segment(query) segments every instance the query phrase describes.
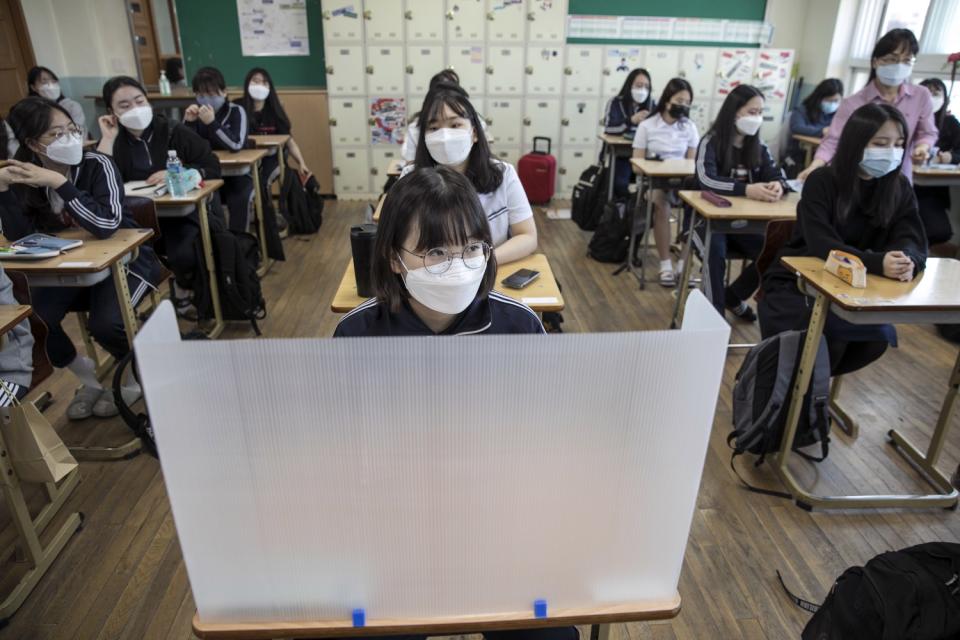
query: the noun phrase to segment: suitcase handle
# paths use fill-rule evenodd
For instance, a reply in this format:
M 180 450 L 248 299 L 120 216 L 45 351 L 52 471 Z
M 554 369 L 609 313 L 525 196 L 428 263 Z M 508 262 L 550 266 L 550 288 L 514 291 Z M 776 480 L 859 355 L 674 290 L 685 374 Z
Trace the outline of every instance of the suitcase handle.
M 547 155 L 551 154 L 551 140 L 549 137 L 535 136 L 533 139 L 533 153 Z M 547 145 L 547 149 L 545 152 L 537 150 L 537 141 L 541 140 L 546 141 Z

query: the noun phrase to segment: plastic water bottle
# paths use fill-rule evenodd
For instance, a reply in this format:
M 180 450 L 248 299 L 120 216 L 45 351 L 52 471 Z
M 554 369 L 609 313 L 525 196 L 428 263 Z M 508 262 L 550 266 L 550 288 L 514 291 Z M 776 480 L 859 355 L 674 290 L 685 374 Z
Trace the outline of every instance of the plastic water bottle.
M 176 150 L 169 150 L 166 168 L 166 180 L 169 194 L 174 197 L 180 197 L 184 195 L 183 178 L 183 166 L 177 155 Z
M 166 75 L 164 70 L 160 70 L 160 77 L 158 82 L 159 88 L 159 92 L 164 96 L 171 95 L 171 86 L 169 80 Z

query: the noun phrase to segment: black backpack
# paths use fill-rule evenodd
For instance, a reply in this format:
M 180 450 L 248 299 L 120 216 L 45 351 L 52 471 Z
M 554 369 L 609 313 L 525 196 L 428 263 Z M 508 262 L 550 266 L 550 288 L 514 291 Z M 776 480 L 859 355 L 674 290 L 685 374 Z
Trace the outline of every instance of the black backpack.
M 766 454 L 780 450 L 792 392 L 806 331 L 787 331 L 761 341 L 749 351 L 736 376 L 733 392 L 733 430 L 728 436 L 727 441 L 734 451 L 730 462 L 735 473 L 734 460 L 739 454 L 748 453 L 759 456 L 755 466 L 762 464 Z M 801 414 L 792 449 L 808 460 L 820 462 L 827 457 L 830 427 L 829 408 L 830 362 L 825 338 L 821 337 L 809 388 L 803 402 Z M 741 478 L 741 482 L 750 490 L 769 495 L 791 498 L 789 494 L 752 487 Z M 821 446 L 821 458 L 811 456 L 798 449 L 817 443 Z
M 287 171 L 284 180 L 281 190 L 281 200 L 285 205 L 283 210 L 289 225 L 289 232 L 295 235 L 310 234 L 317 233 L 322 223 L 322 215 L 324 203 L 319 193 L 319 186 L 314 176 L 310 175 L 306 181 L 301 181 L 299 174 L 295 171 Z
M 266 308 L 257 271 L 261 261 L 260 247 L 256 236 L 243 232 L 235 232 L 226 228 L 222 220 L 215 216 L 209 216 L 209 224 L 213 253 L 216 265 L 221 308 L 225 320 L 249 320 L 256 335 L 261 335 L 257 321 L 266 317 Z M 196 244 L 197 263 L 203 276 L 194 278 L 194 303 L 200 319 L 213 319 L 212 298 L 206 273 L 206 261 L 199 238 Z
M 574 222 L 583 230 L 595 230 L 604 211 L 608 176 L 607 169 L 601 164 L 594 164 L 583 171 L 578 182 L 573 188 L 572 197 L 571 216 Z
M 941 640 L 960 638 L 960 543 L 932 542 L 884 553 L 874 557 L 862 567 L 851 567 L 841 574 L 820 606 L 797 597 L 784 587 L 791 599 L 801 607 L 815 613 L 802 632 L 802 640 Z
M 634 222 L 633 201 L 627 198 L 607 202 L 604 206 L 603 214 L 589 243 L 587 255 L 598 262 L 613 263 L 620 263 L 625 262 L 629 248 L 631 228 L 639 234 L 643 234 L 643 228 L 637 229 L 633 228 Z M 640 249 L 639 244 L 635 248 L 635 258 Z

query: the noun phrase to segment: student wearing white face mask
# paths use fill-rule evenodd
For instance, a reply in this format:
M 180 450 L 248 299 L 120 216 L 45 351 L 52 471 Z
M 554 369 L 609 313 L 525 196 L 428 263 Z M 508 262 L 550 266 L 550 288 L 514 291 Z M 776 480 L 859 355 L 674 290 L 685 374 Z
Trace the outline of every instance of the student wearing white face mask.
M 638 68 L 633 70 L 627 75 L 619 93 L 608 102 L 603 132 L 610 135 L 619 135 L 632 140 L 636 132 L 637 126 L 651 114 L 656 106 L 656 102 L 652 96 L 652 86 L 650 74 L 644 69 Z M 614 190 L 619 197 L 627 195 L 633 173 L 628 159 L 616 158 Z
M 820 82 L 808 96 L 791 113 L 789 124 L 791 136 L 784 163 L 791 176 L 804 169 L 805 155 L 804 148 L 791 135 L 800 135 L 822 138 L 827 135 L 843 97 L 843 84 L 839 79 L 829 78 Z
M 336 328 L 335 337 L 403 335 L 452 335 L 545 333 L 535 313 L 524 305 L 493 290 L 497 269 L 487 217 L 468 178 L 452 168 L 439 166 L 416 169 L 398 181 L 386 196 L 378 228 L 372 264 L 372 280 L 376 296 L 343 317 Z
M 919 45 L 913 33 L 907 29 L 893 29 L 880 38 L 875 45 L 871 57 L 871 72 L 867 85 L 842 101 L 827 134 L 818 148 L 812 164 L 797 176 L 803 181 L 815 170 L 830 162 L 836 150 L 844 125 L 853 112 L 865 104 L 889 104 L 901 112 L 908 127 L 907 136 L 910 146 L 905 150 L 906 157 L 900 168 L 911 183 L 913 163 L 922 163 L 926 160 L 938 136 L 933 117 L 933 105 L 930 94 L 925 88 L 909 82 Z
M 793 234 L 763 275 L 763 295 L 758 308 L 762 337 L 768 337 L 787 330 L 805 330 L 808 324 L 813 304 L 798 288 L 795 273 L 779 263 L 782 256 L 811 256 L 825 260 L 831 250 L 839 249 L 859 257 L 870 274 L 904 282 L 910 281 L 923 271 L 927 255 L 927 244 L 913 191 L 900 170 L 905 157 L 904 147 L 907 139 L 907 124 L 902 114 L 890 104 L 866 104 L 851 114 L 845 125 L 831 164 L 816 170 L 804 184 Z M 824 330 L 829 350 L 832 375 L 840 375 L 854 371 L 880 357 L 889 345 L 896 346 L 896 333 L 892 325 L 852 325 L 830 312 Z
M 758 134 L 763 121 L 764 95 L 751 85 L 738 85 L 726 98 L 711 128 L 700 142 L 696 157 L 696 176 L 701 188 L 723 195 L 744 196 L 751 199 L 768 202 L 776 201 L 783 196 L 782 173 L 775 163 L 766 145 Z M 713 234 L 709 257 L 710 290 L 715 306 L 721 314 L 725 308 L 741 320 L 756 321 L 756 315 L 746 302 L 759 286 L 759 276 L 752 262 L 743 269 L 737 279 L 724 289 L 727 250 L 733 250 L 754 260 L 761 252 L 764 239 L 762 235 L 724 234 Z
M 13 241 L 36 231 L 53 232 L 79 226 L 100 239 L 109 237 L 118 229 L 138 226 L 123 205 L 123 185 L 118 171 L 110 157 L 97 152 L 83 152 L 80 132 L 64 108 L 44 98 L 28 97 L 16 104 L 11 111 L 9 121 L 20 142 L 16 160 L 0 170 L 0 220 L 6 238 Z M 107 417 L 117 414 L 112 390 L 102 388 L 91 359 L 78 353 L 62 326 L 63 319 L 70 311 L 88 311 L 88 329 L 95 340 L 115 358 L 122 358 L 129 348 L 113 282 L 108 279 L 88 287 L 42 287 L 33 289 L 32 306 L 49 328 L 47 351 L 54 366 L 70 368 L 82 384 L 67 409 L 68 418 Z M 128 266 L 127 283 L 134 306 L 159 282 L 160 266 L 151 246 L 142 245 L 136 258 Z M 132 387 L 130 400 L 138 394 L 138 388 Z
M 931 157 L 932 162 L 955 165 L 960 164 L 960 123 L 954 115 L 949 112 L 950 102 L 946 86 L 939 78 L 924 79 L 920 84 L 930 92 L 933 104 L 934 118 L 939 134 L 936 144 L 937 150 L 936 157 Z M 945 186 L 916 186 L 915 190 L 918 200 L 920 214 L 931 246 L 949 241 L 954 236 L 948 212 L 952 209 L 950 188 Z
M 476 111 L 461 88 L 441 83 L 427 94 L 419 120 L 420 135 L 414 164 L 404 168 L 401 179 L 415 168 L 432 168 L 440 165 L 447 166 L 466 176 L 476 191 L 490 226 L 492 243 L 498 262 L 502 264 L 518 260 L 534 252 L 537 246 L 537 232 L 532 210 L 514 167 L 493 157 L 490 150 Z
M 72 99 L 63 96 L 57 75 L 50 69 L 40 66 L 35 66 L 28 72 L 27 81 L 29 95 L 44 97 L 57 103 L 66 110 L 77 127 L 85 133 L 85 114 L 80 104 Z

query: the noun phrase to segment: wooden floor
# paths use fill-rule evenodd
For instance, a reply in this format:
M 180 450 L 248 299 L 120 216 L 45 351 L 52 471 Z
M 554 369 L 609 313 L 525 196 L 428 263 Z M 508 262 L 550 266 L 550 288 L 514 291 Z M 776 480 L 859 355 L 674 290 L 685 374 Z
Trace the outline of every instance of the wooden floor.
M 622 638 L 796 638 L 808 617 L 783 595 L 774 572 L 779 569 L 792 589 L 819 602 L 839 573 L 881 552 L 926 541 L 960 539 L 960 515 L 953 511 L 845 513 L 807 513 L 780 499 L 748 493 L 741 489 L 729 466 L 730 389 L 743 353 L 732 352 L 729 358 L 680 583 L 684 609 L 674 621 L 617 626 Z M 130 461 L 81 465 L 83 479 L 67 506 L 86 513 L 85 525 L 5 630 L 0 631 L 0 639 L 191 638 L 193 603 L 158 463 L 144 455 Z M 829 459 L 818 467 L 797 464 L 798 474 L 817 489 L 861 492 L 924 489 L 904 463 L 883 441 L 887 428 L 895 426 L 925 445 L 957 350 L 937 337 L 931 327 L 905 327 L 900 330 L 901 346 L 846 382 L 841 403 L 863 423 L 859 441 L 852 443 L 835 434 Z M 673 298 L 657 285 L 642 293 L 630 275 L 610 276 L 614 268 L 585 258 L 587 235 L 570 222 L 549 220 L 538 213 L 541 247 L 548 255 L 567 300 L 564 329 L 568 332 L 662 329 L 667 325 Z M 349 255 L 348 227 L 362 221 L 362 203 L 329 203 L 320 234 L 307 240 L 286 239 L 287 263 L 278 263 L 263 281 L 270 315 L 261 325 L 266 336 L 330 336 L 338 319 L 328 308 Z M 116 421 L 69 425 L 63 415 L 74 383 L 60 373 L 51 384 L 57 400 L 47 412 L 66 441 L 122 442 L 127 435 Z M 9 553 L 13 532 L 6 510 L 0 507 L 0 594 L 22 570 Z M 940 468 L 951 472 L 960 457 L 960 436 L 955 417 Z M 736 324 L 732 342 L 747 342 L 758 337 L 753 325 Z M 769 471 L 743 466 L 745 475 L 757 483 L 775 486 Z M 225 335 L 229 338 L 248 337 L 250 328 L 234 324 Z

